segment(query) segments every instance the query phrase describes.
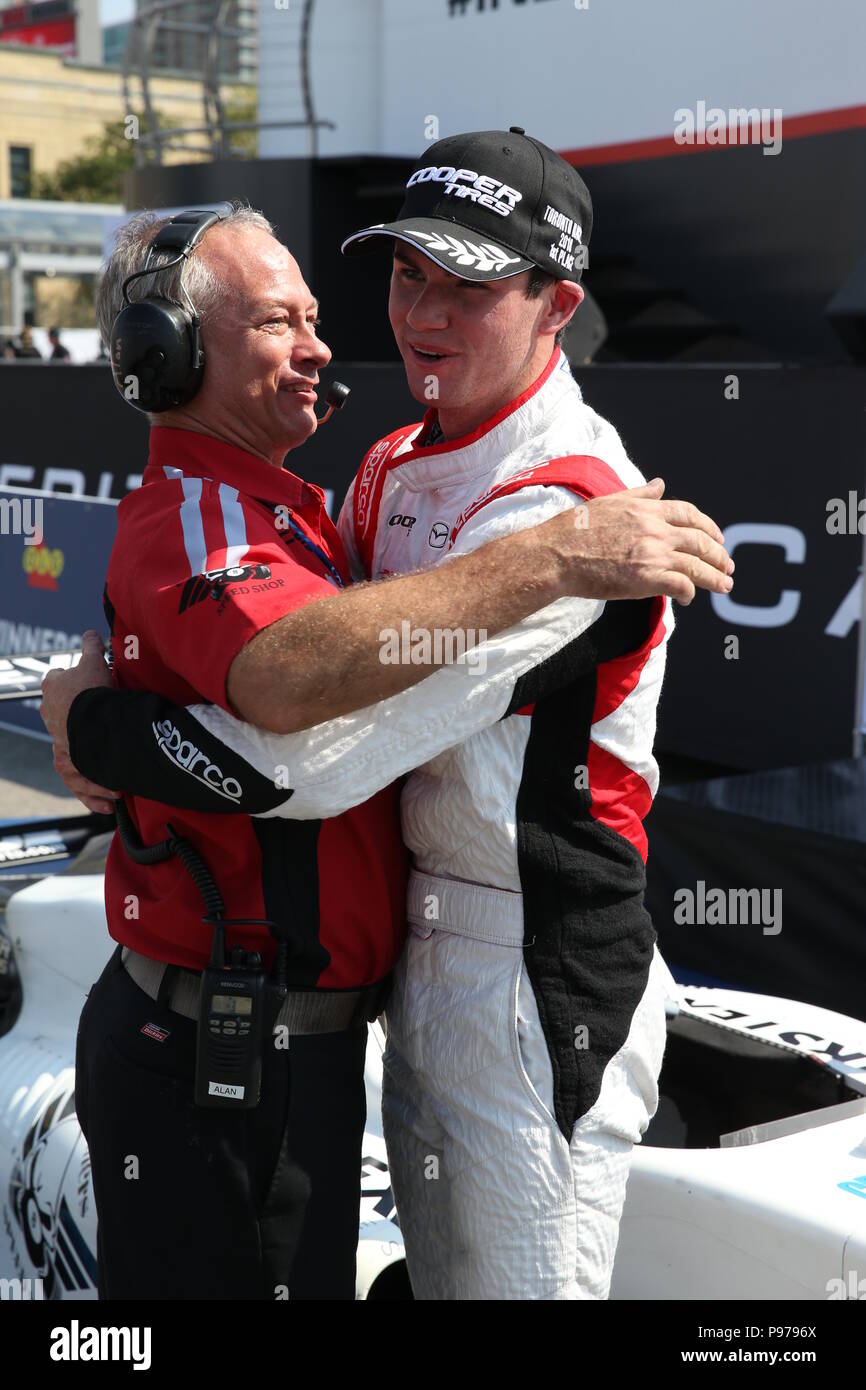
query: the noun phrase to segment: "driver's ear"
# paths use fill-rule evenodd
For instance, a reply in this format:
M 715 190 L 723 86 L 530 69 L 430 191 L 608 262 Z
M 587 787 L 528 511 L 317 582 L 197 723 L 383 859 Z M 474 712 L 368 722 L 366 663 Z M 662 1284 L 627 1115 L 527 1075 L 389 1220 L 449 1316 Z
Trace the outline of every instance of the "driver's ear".
M 548 308 L 539 326 L 542 331 L 555 334 L 566 327 L 584 298 L 584 289 L 573 281 L 557 280 L 554 284 Z

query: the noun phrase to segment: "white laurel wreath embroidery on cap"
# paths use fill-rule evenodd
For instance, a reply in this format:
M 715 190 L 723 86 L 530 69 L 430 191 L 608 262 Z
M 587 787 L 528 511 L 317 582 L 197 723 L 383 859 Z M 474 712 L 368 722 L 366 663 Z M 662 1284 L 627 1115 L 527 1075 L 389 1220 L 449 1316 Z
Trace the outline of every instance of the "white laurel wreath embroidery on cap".
M 520 257 L 510 257 L 500 248 L 490 243 L 473 243 L 449 234 L 433 234 L 412 229 L 411 235 L 425 241 L 430 249 L 444 252 L 462 266 L 472 266 L 480 271 L 485 271 L 502 269 L 509 264 L 519 264 Z

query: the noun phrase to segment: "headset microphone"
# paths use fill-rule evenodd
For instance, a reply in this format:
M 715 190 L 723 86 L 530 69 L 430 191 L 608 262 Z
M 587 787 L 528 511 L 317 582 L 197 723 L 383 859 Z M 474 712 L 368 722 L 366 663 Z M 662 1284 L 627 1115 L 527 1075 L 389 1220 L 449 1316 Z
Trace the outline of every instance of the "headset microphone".
M 338 381 L 334 381 L 329 388 L 326 396 L 327 412 L 321 417 L 317 417 L 319 426 L 329 419 L 333 412 L 341 409 L 350 393 L 350 388 Z

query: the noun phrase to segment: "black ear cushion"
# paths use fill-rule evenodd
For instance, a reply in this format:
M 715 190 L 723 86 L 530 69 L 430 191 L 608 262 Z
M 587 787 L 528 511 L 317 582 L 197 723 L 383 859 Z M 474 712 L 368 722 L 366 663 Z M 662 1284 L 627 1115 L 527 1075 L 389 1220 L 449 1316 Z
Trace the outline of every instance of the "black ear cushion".
M 188 403 L 200 387 L 204 372 L 203 364 L 194 367 L 194 348 L 198 335 L 195 331 L 188 311 L 182 306 L 166 299 L 145 299 L 123 307 L 115 320 L 112 331 L 111 362 L 115 385 L 128 403 L 152 415 Z

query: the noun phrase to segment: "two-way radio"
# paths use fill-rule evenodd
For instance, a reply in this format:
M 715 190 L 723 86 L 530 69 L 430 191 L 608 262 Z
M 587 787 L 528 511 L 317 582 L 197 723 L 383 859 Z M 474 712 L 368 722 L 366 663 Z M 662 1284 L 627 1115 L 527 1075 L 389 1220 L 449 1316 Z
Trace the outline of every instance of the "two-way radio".
M 202 1106 L 231 1106 L 235 1108 L 254 1108 L 259 1102 L 266 1017 L 270 1014 L 266 975 L 260 954 L 233 947 L 226 963 L 225 926 L 241 924 L 238 919 L 204 918 L 214 926 L 211 961 L 202 971 L 197 1028 L 197 1046 L 194 1092 L 195 1104 Z
M 275 977 L 268 977 L 259 952 L 248 952 L 236 945 L 226 954 L 225 928 L 252 925 L 266 927 L 276 936 L 275 924 L 267 919 L 226 918 L 223 901 L 209 868 L 194 846 L 168 826 L 169 838 L 149 847 L 142 843 L 122 798 L 116 802 L 117 827 L 125 850 L 136 863 L 151 864 L 178 856 L 201 893 L 207 910 L 202 920 L 213 928 L 211 960 L 202 972 L 198 1011 L 194 1098 L 198 1106 L 243 1109 L 255 1108 L 259 1104 L 265 1039 L 272 1036 L 279 1009 L 287 995 L 285 943 L 278 942 Z

